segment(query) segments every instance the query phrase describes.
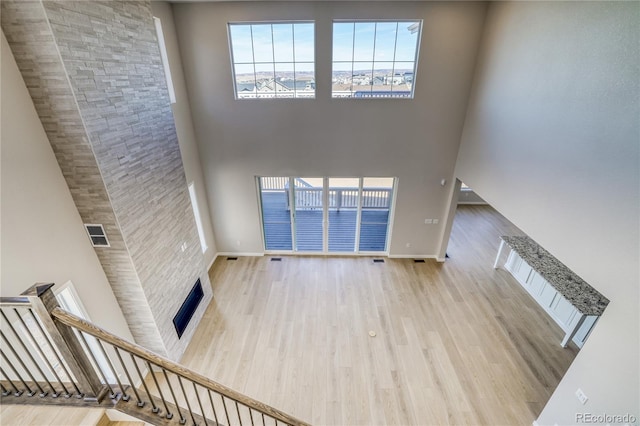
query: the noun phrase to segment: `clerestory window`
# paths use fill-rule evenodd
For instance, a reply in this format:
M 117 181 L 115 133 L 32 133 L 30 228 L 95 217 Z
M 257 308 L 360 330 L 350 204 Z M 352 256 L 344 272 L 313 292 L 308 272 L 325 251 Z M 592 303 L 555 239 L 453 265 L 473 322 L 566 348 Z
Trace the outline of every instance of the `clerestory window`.
M 315 79 L 314 22 L 288 22 L 229 23 L 229 32 L 236 99 L 283 98 L 315 98 Z
M 405 21 L 333 21 L 333 53 L 332 98 L 413 98 L 418 51 L 422 24 L 422 20 L 409 20 Z

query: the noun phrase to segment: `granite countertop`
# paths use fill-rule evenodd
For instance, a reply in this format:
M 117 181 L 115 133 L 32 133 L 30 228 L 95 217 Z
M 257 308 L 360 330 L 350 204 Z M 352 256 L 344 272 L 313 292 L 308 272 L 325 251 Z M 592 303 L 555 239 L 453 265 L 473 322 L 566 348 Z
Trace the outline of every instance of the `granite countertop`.
M 582 314 L 600 316 L 610 301 L 529 237 L 525 236 L 501 236 L 502 240 L 550 284 Z

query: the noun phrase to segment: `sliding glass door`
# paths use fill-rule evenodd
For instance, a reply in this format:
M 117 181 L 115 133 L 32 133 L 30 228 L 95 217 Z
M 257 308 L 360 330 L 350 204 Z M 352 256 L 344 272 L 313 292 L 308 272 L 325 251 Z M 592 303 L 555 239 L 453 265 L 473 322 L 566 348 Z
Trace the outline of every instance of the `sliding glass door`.
M 290 209 L 289 181 L 290 177 L 260 177 L 259 184 L 262 212 L 262 218 L 265 246 L 265 250 L 282 251 L 293 250 L 292 225 L 292 221 Z
M 394 186 L 394 178 L 363 178 L 361 205 L 360 228 L 360 234 L 358 250 L 367 252 L 386 251 L 386 247 L 390 218 L 392 198 Z
M 295 208 L 293 213 L 295 233 L 295 251 L 302 252 L 321 252 L 325 250 L 323 245 L 324 237 L 324 178 L 317 178 L 301 177 L 299 178 L 294 178 L 294 202 Z
M 329 178 L 328 195 L 329 193 L 328 216 L 328 252 L 355 252 L 356 243 L 356 239 L 358 219 L 358 212 L 360 193 L 360 178 Z
M 370 178 L 262 177 L 257 180 L 259 184 L 265 247 L 266 251 L 285 251 L 317 253 L 340 253 L 385 252 L 387 248 L 395 178 Z

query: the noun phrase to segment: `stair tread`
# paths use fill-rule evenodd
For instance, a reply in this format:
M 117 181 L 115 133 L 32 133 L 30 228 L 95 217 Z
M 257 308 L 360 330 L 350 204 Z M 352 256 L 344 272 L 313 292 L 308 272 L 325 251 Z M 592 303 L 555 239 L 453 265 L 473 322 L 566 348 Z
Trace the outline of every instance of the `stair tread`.
M 93 426 L 98 424 L 104 412 L 104 409 L 98 408 L 71 407 L 65 406 L 16 405 L 3 405 L 0 406 L 0 423 L 3 425 L 18 425 L 49 426 L 65 424 Z

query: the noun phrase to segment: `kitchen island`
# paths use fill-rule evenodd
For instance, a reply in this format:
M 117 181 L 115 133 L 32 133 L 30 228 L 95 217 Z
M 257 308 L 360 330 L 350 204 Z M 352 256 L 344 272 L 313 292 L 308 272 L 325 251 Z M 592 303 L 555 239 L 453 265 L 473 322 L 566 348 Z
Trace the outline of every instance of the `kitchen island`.
M 566 333 L 561 345 L 565 348 L 571 339 L 578 347 L 582 347 L 591 330 L 610 301 L 528 236 L 502 236 L 499 250 L 493 267 L 497 269 L 502 253 L 507 245 L 511 250 L 504 266 Z

